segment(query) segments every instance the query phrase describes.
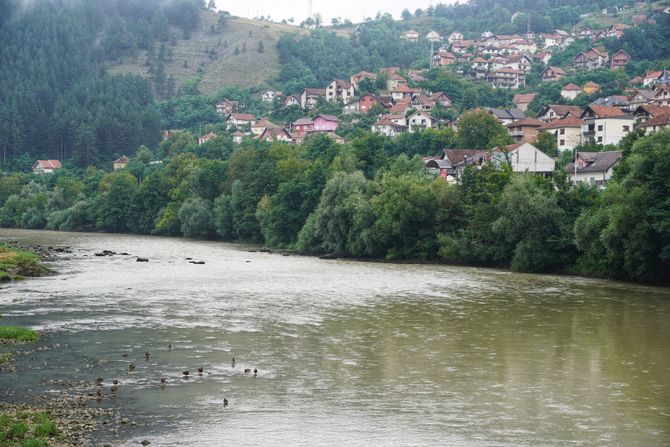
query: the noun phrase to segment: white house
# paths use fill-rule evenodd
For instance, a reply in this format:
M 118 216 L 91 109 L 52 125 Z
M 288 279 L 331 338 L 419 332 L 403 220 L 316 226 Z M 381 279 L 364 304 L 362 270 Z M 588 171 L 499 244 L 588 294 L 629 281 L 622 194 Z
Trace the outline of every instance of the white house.
M 341 100 L 345 104 L 349 103 L 355 95 L 355 92 L 353 84 L 349 82 L 341 80 L 334 80 L 326 87 L 326 100 L 330 102 Z
M 514 172 L 524 172 L 550 174 L 555 170 L 555 161 L 547 155 L 528 142 L 518 144 L 508 146 L 504 148 L 495 148 L 492 152 L 492 156 L 493 160 L 499 163 L 508 162 Z
M 583 121 L 582 130 L 584 141 L 592 141 L 596 143 L 604 145 L 611 144 L 617 144 L 629 133 L 633 130 L 635 120 L 633 114 L 626 114 L 618 107 L 589 105 L 584 111 L 580 117 Z
M 239 128 L 245 126 L 249 126 L 253 125 L 256 121 L 256 117 L 251 114 L 235 113 L 231 113 L 228 117 L 226 121 L 228 129 L 235 127 Z
M 419 129 L 431 128 L 435 127 L 435 120 L 429 112 L 421 110 L 418 110 L 407 118 L 407 122 L 410 132 L 414 132 Z
M 537 130 L 548 132 L 554 136 L 558 150 L 561 151 L 571 150 L 582 144 L 583 140 L 582 135 L 582 126 L 583 124 L 582 119 L 568 115 L 568 116 L 560 119 L 556 119 L 547 123 Z
M 562 97 L 568 100 L 572 100 L 576 99 L 579 94 L 582 93 L 582 88 L 573 83 L 570 83 L 563 87 L 560 93 Z
M 608 152 L 578 152 L 571 162 L 564 169 L 574 183 L 582 182 L 602 186 L 612 177 L 613 169 L 622 157 L 622 151 L 610 151 Z
M 454 31 L 448 36 L 447 41 L 451 44 L 452 44 L 456 41 L 459 41 L 464 39 L 464 38 L 463 34 L 457 31 Z
M 265 102 L 273 102 L 281 93 L 277 91 L 273 90 L 268 90 L 262 94 L 262 101 Z
M 57 169 L 61 169 L 62 167 L 60 160 L 37 160 L 34 164 L 32 168 L 34 174 L 42 174 L 53 173 Z

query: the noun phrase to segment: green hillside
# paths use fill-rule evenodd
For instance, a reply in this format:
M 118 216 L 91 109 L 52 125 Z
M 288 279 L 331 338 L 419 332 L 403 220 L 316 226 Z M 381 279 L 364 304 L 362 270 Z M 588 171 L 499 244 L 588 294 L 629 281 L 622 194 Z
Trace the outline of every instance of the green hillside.
M 218 19 L 217 13 L 212 11 L 202 11 L 200 24 L 192 33 L 189 39 L 183 39 L 178 28 L 173 27 L 172 34 L 180 37 L 167 44 L 168 54 L 165 65 L 166 75 L 174 77 L 177 87 L 182 86 L 190 79 L 199 77 L 198 90 L 205 94 L 212 93 L 226 86 L 255 86 L 262 85 L 278 74 L 280 67 L 276 44 L 283 33 L 303 33 L 307 30 L 288 25 L 256 21 L 242 18 L 230 18 L 222 29 L 217 27 Z M 134 56 L 125 56 L 116 61 L 106 62 L 106 68 L 110 74 L 124 74 L 128 73 L 149 76 L 148 51 L 144 49 Z M 262 42 L 263 52 L 258 52 L 259 42 Z M 235 55 L 237 47 L 239 53 Z

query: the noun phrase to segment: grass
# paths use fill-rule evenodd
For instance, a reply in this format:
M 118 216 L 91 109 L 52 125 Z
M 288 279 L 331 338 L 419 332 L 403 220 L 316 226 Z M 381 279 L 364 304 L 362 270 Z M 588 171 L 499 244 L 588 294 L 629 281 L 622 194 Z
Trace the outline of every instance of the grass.
M 0 326 L 0 344 L 13 343 L 26 343 L 38 341 L 39 335 L 37 332 L 30 329 L 14 326 Z
M 12 413 L 4 413 L 0 414 L 0 447 L 45 447 L 49 445 L 51 440 L 58 439 L 60 432 L 57 426 L 45 412 L 18 411 Z
M 39 256 L 33 253 L 18 249 L 8 247 L 5 245 L 0 244 L 0 282 L 10 280 L 21 279 L 26 276 L 39 276 L 47 270 L 41 266 Z
M 12 356 L 12 354 L 10 353 L 0 353 L 0 367 L 11 360 Z
M 189 40 L 184 40 L 180 29 L 172 27 L 171 31 L 177 36 L 176 45 L 167 44 L 167 50 L 172 52 L 172 58 L 165 63 L 166 74 L 174 77 L 178 87 L 183 85 L 190 79 L 197 76 L 202 78 L 197 88 L 204 94 L 213 94 L 225 87 L 236 86 L 250 87 L 263 85 L 277 74 L 280 68 L 276 44 L 283 33 L 304 33 L 308 31 L 294 26 L 256 21 L 242 18 L 229 18 L 227 26 L 220 31 L 216 30 L 218 18 L 216 12 L 205 11 L 201 12 L 201 26 L 193 32 Z M 109 73 L 116 74 L 132 73 L 148 76 L 147 51 L 140 51 L 136 57 L 125 57 L 117 61 L 109 62 L 106 66 Z M 261 54 L 257 50 L 259 41 L 263 43 L 264 50 Z M 235 55 L 235 48 L 239 48 L 239 54 Z M 246 45 L 246 52 L 242 52 L 243 45 Z M 211 31 L 213 25 L 215 32 Z

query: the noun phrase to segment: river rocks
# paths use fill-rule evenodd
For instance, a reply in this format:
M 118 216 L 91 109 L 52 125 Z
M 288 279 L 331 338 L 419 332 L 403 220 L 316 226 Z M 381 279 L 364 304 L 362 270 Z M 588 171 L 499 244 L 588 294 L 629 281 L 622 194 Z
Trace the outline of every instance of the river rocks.
M 200 265 L 204 265 L 205 263 L 205 261 L 189 261 L 190 264 Z
M 149 259 L 147 258 L 141 257 L 137 257 L 136 262 L 149 262 Z
M 146 440 L 144 440 L 140 443 L 144 446 L 147 446 L 151 444 L 151 442 L 150 441 L 145 439 Z
M 270 249 L 266 247 L 262 247 L 259 251 L 262 253 L 272 253 L 272 249 L 271 251 Z
M 327 253 L 329 254 L 324 254 L 318 257 L 320 258 L 318 259 L 331 260 L 337 259 L 337 255 L 336 255 L 332 253 Z

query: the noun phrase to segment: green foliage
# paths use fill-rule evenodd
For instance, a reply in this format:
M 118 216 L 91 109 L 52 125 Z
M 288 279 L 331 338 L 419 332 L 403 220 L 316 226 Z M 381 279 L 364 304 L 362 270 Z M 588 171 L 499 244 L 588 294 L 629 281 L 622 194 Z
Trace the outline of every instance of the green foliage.
M 138 186 L 136 178 L 129 173 L 120 171 L 120 172 L 111 173 L 102 178 L 100 185 L 96 206 L 97 214 L 96 226 L 107 231 L 116 232 L 128 231 L 131 215 L 131 205 L 136 195 Z
M 181 232 L 185 237 L 200 238 L 207 238 L 211 237 L 215 230 L 214 223 L 214 216 L 212 212 L 212 203 L 199 197 L 187 199 L 181 206 L 178 213 L 181 224 Z
M 6 326 L 0 325 L 0 344 L 5 343 L 25 343 L 36 342 L 39 338 L 39 334 L 32 330 L 20 327 L 14 326 Z
M 496 146 L 505 144 L 509 144 L 509 137 L 505 128 L 500 124 L 496 118 L 484 111 L 464 112 L 459 119 L 458 124 L 459 128 L 458 137 L 458 142 L 459 148 L 468 149 L 490 149 Z

